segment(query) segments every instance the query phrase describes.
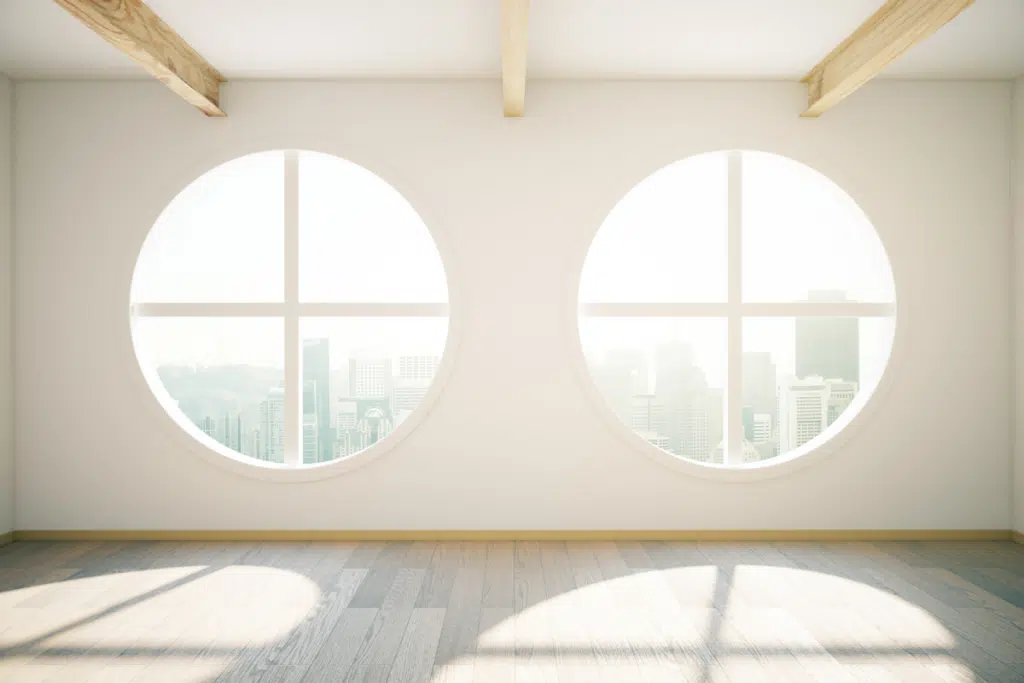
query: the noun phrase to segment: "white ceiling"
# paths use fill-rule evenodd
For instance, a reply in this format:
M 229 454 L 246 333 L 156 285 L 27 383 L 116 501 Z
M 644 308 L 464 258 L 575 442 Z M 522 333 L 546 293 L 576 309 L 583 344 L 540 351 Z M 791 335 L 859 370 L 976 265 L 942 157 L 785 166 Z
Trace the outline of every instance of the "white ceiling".
M 159 15 L 228 78 L 409 76 L 414 77 L 450 77 L 497 76 L 500 72 L 499 0 L 146 0 Z M 730 77 L 799 78 L 882 4 L 882 0 L 533 0 L 530 14 L 529 77 Z M 142 77 L 141 69 L 50 0 L 0 0 L 0 71 L 18 78 L 95 76 Z M 976 0 L 963 14 L 889 67 L 883 75 L 910 78 L 1008 78 L 1024 74 L 1024 0 Z

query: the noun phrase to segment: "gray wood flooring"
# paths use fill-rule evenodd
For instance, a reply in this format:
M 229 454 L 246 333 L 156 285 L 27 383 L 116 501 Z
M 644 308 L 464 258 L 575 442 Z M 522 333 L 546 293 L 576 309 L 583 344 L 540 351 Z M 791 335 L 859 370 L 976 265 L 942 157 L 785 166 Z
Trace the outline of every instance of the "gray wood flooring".
M 728 543 L 599 542 L 133 543 L 18 543 L 0 549 L 0 681 L 148 682 L 233 681 L 361 681 L 377 683 L 677 682 L 989 682 L 1024 681 L 1024 546 L 1007 543 Z

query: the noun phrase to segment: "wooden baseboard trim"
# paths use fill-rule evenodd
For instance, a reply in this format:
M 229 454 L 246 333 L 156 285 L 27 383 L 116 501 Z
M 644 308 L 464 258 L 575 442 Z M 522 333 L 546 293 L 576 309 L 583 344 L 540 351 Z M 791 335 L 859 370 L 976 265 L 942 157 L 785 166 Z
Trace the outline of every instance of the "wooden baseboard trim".
M 1012 540 L 1019 544 L 1024 544 L 1024 532 L 1017 531 L 1013 531 L 1011 534 Z
M 678 541 L 703 542 L 807 542 L 904 541 L 1005 541 L 1013 539 L 1022 542 L 1024 535 L 1006 530 L 859 530 L 842 529 L 838 530 L 23 530 L 12 532 L 16 541 L 168 541 L 243 542 L 376 541 Z
M 15 541 L 15 532 L 11 531 L 0 535 L 0 547 L 7 545 Z

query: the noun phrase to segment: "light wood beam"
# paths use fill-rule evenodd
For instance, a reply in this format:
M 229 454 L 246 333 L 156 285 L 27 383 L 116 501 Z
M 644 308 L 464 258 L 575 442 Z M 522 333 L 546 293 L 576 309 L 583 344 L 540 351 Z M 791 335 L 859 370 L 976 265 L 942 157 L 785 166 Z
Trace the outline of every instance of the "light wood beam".
M 530 0 L 501 0 L 502 73 L 504 112 L 505 117 L 520 117 L 524 115 L 526 81 L 528 18 Z
M 928 37 L 972 4 L 975 0 L 888 0 L 881 8 L 807 74 L 801 81 L 808 84 L 808 109 L 801 115 L 805 117 L 817 117 L 860 87 L 915 44 Z
M 138 62 L 150 73 L 174 92 L 209 116 L 223 117 L 226 113 L 219 107 L 219 85 L 226 79 L 140 0 L 54 0 L 61 6 L 104 39 Z

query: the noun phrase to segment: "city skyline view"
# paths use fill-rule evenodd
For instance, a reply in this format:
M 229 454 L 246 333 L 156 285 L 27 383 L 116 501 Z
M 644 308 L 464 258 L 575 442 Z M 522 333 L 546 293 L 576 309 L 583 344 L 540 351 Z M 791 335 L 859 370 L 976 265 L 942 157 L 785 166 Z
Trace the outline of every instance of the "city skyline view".
M 866 216 L 846 193 L 819 173 L 795 161 L 760 152 L 715 152 L 688 158 L 658 170 L 627 193 L 606 218 L 589 249 L 580 280 L 580 339 L 594 380 L 619 419 L 653 445 L 691 460 L 737 465 L 785 454 L 827 433 L 858 397 L 873 390 L 888 357 L 894 326 L 894 286 L 885 251 Z M 132 288 L 134 337 L 139 356 L 188 419 L 221 444 L 255 458 L 292 465 L 313 464 L 351 455 L 386 437 L 412 413 L 426 394 L 437 368 L 412 376 L 402 372 L 402 358 L 441 358 L 447 334 L 447 281 L 436 246 L 417 212 L 396 190 L 363 167 L 323 154 L 288 151 L 254 154 L 218 167 L 182 192 L 161 215 L 141 254 Z M 257 210 L 236 211 L 244 187 L 261 188 Z M 244 246 L 245 259 L 222 259 L 238 245 Z M 197 254 L 188 241 L 199 240 L 208 247 Z M 760 302 L 778 304 L 772 309 L 755 309 Z
M 704 153 L 663 167 L 633 187 L 609 213 L 586 255 L 580 283 L 580 334 L 591 375 L 616 418 L 650 444 L 688 460 L 739 467 L 785 455 L 826 439 L 854 415 L 848 409 L 873 391 L 887 361 L 894 330 L 895 288 L 885 250 L 867 217 L 850 196 L 817 171 L 798 162 L 762 151 Z
M 222 445 L 252 458 L 292 466 L 330 461 L 357 452 L 387 436 L 409 416 L 428 391 L 447 338 L 447 279 L 434 239 L 413 207 L 386 181 L 354 163 L 325 154 L 288 150 L 250 154 L 215 168 L 184 189 L 161 214 L 143 248 L 132 284 L 133 336 L 141 363 L 155 389 L 171 398 L 167 408 Z M 248 304 L 253 315 L 237 314 Z
M 440 362 L 440 355 L 363 356 L 356 358 L 331 358 L 331 344 L 328 338 L 303 338 L 302 454 L 304 465 L 325 462 L 360 451 L 385 437 L 414 411 L 428 391 Z M 163 365 L 157 368 L 158 375 L 173 402 L 186 418 L 213 440 L 243 455 L 268 462 L 283 463 L 284 395 L 283 369 L 248 365 L 214 366 Z
M 726 320 L 709 318 L 655 319 L 582 317 L 581 334 L 590 372 L 602 396 L 618 419 L 649 443 L 679 456 L 699 462 L 724 463 L 728 363 Z M 870 392 L 879 380 L 887 359 L 894 327 L 891 318 L 751 318 L 743 321 L 742 386 L 741 412 L 744 463 L 756 462 L 788 453 L 827 433 L 862 391 Z M 842 299 L 844 292 L 808 292 L 807 299 Z

